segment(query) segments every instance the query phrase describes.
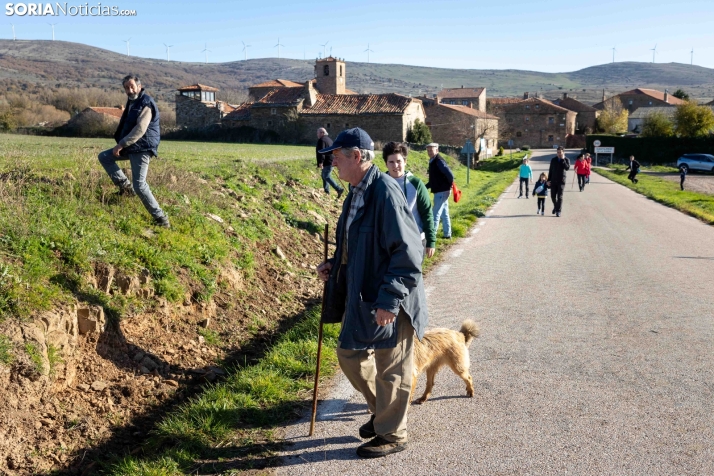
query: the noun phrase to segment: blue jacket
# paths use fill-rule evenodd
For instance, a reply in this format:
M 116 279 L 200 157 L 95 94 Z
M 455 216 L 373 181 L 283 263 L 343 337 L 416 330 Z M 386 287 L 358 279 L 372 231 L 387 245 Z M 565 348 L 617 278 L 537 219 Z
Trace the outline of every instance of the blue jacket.
M 386 326 L 378 326 L 375 321 L 376 309 L 383 309 L 397 315 L 401 308 L 410 319 L 419 339 L 423 337 L 428 318 L 421 266 L 424 252 L 419 231 L 397 182 L 374 166 L 368 172 L 367 185 L 363 196 L 364 204 L 351 223 L 348 235 L 348 255 L 346 264 L 341 264 L 345 226 L 352 198 L 352 191 L 347 195 L 337 227 L 336 236 L 337 249 L 334 256 L 330 261 L 333 265 L 325 292 L 325 304 L 322 314 L 322 322 L 339 322 L 344 318 L 339 339 L 343 349 L 394 348 L 397 342 L 396 321 Z
M 534 184 L 533 189 L 533 195 L 535 196 L 542 197 L 546 197 L 548 189 L 547 183 L 548 182 L 539 180 Z M 538 193 L 537 194 L 536 190 L 539 186 L 543 186 L 543 189 Z
M 454 177 L 445 160 L 438 154 L 430 160 L 428 167 L 429 180 L 425 185 L 427 189 L 431 189 L 432 193 L 439 193 L 451 190 Z
M 149 107 L 151 110 L 152 118 L 144 135 L 135 143 L 123 149 L 121 155 L 143 152 L 151 152 L 153 156 L 158 156 L 158 147 L 160 142 L 159 111 L 155 102 L 142 88 L 136 100 L 128 101 L 123 113 L 116 131 L 114 137 L 117 143 L 129 134 L 136 125 L 140 114 L 144 107 Z
M 532 170 L 530 166 L 530 165 L 525 164 L 521 164 L 519 171 L 520 178 L 528 178 L 532 180 Z

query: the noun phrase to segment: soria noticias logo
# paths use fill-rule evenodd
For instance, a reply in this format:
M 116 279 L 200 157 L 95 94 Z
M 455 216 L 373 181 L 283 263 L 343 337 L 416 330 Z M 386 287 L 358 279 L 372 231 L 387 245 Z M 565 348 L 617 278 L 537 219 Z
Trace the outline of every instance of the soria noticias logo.
M 6 3 L 5 8 L 6 16 L 74 16 L 137 16 L 136 10 L 126 10 L 116 6 L 101 5 L 101 3 L 93 4 L 86 3 L 77 5 L 55 2 L 57 3 Z

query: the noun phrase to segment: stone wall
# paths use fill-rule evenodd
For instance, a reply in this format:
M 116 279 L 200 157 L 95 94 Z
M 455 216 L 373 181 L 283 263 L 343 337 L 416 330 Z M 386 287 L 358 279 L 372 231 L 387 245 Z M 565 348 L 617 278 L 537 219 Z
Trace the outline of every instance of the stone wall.
M 305 140 L 314 141 L 316 130 L 320 127 L 324 127 L 333 139 L 343 130 L 348 128 L 359 127 L 366 131 L 375 142 L 402 141 L 406 140 L 407 121 L 405 116 L 401 114 L 347 115 L 318 115 L 308 114 L 300 116 L 304 124 Z
M 179 95 L 175 95 L 176 105 L 176 122 L 178 127 L 197 128 L 201 128 L 220 122 L 224 114 L 220 107 L 221 102 L 203 102 L 199 100 Z
M 499 121 L 496 119 L 490 119 L 480 118 L 466 114 L 443 106 L 435 105 L 426 108 L 428 122 L 434 142 L 456 146 L 463 146 L 467 139 L 475 143 L 477 137 L 486 129 L 486 133 L 484 137 L 487 141 L 487 148 L 496 148 L 498 137 Z

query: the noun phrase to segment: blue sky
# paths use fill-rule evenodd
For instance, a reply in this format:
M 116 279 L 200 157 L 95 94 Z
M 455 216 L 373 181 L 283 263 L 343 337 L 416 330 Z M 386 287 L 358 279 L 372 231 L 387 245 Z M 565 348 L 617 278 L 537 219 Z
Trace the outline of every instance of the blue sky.
M 249 44 L 248 57 L 276 57 L 278 38 L 281 44 L 281 57 L 313 59 L 322 51 L 321 44 L 329 41 L 327 52 L 351 61 L 367 61 L 367 44 L 374 51 L 369 55 L 372 62 L 469 69 L 523 69 L 548 72 L 570 71 L 611 61 L 614 46 L 616 61 L 652 61 L 652 48 L 657 45 L 657 62 L 690 63 L 690 52 L 694 47 L 694 64 L 714 68 L 714 0 L 670 2 L 634 0 L 602 1 L 553 0 L 544 2 L 511 0 L 490 1 L 432 0 L 393 1 L 381 0 L 315 2 L 297 1 L 172 1 L 102 0 L 102 5 L 137 11 L 135 17 L 9 16 L 5 10 L 0 38 L 12 38 L 12 22 L 18 39 L 51 39 L 52 30 L 48 23 L 55 23 L 55 39 L 83 43 L 122 53 L 126 52 L 125 40 L 130 38 L 131 56 L 166 58 L 164 43 L 171 45 L 171 60 L 203 62 L 207 44 L 209 62 L 224 62 L 244 59 L 241 40 Z M 68 1 L 68 6 L 97 5 L 95 1 Z

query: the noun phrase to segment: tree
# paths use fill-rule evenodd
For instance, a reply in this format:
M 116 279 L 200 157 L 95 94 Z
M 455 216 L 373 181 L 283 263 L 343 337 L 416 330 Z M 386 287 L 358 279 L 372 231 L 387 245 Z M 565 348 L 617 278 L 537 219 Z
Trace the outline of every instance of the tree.
M 680 88 L 673 93 L 674 98 L 675 97 L 686 101 L 689 101 L 690 97 L 689 94 Z
M 668 117 L 663 112 L 655 112 L 648 115 L 644 120 L 641 135 L 641 137 L 665 137 L 672 136 L 674 132 L 674 126 Z
M 598 117 L 597 122 L 598 128 L 605 133 L 614 134 L 622 134 L 627 132 L 628 126 L 628 111 L 622 107 L 622 104 L 618 101 L 608 101 L 606 104 L 604 109 Z
M 407 142 L 419 144 L 424 144 L 432 142 L 432 136 L 429 127 L 418 119 L 416 119 L 413 124 L 414 125 L 408 127 L 406 136 Z
M 688 101 L 681 105 L 677 106 L 674 116 L 674 130 L 677 136 L 682 137 L 703 137 L 709 135 L 714 129 L 714 114 L 711 108 L 697 105 L 695 101 Z

